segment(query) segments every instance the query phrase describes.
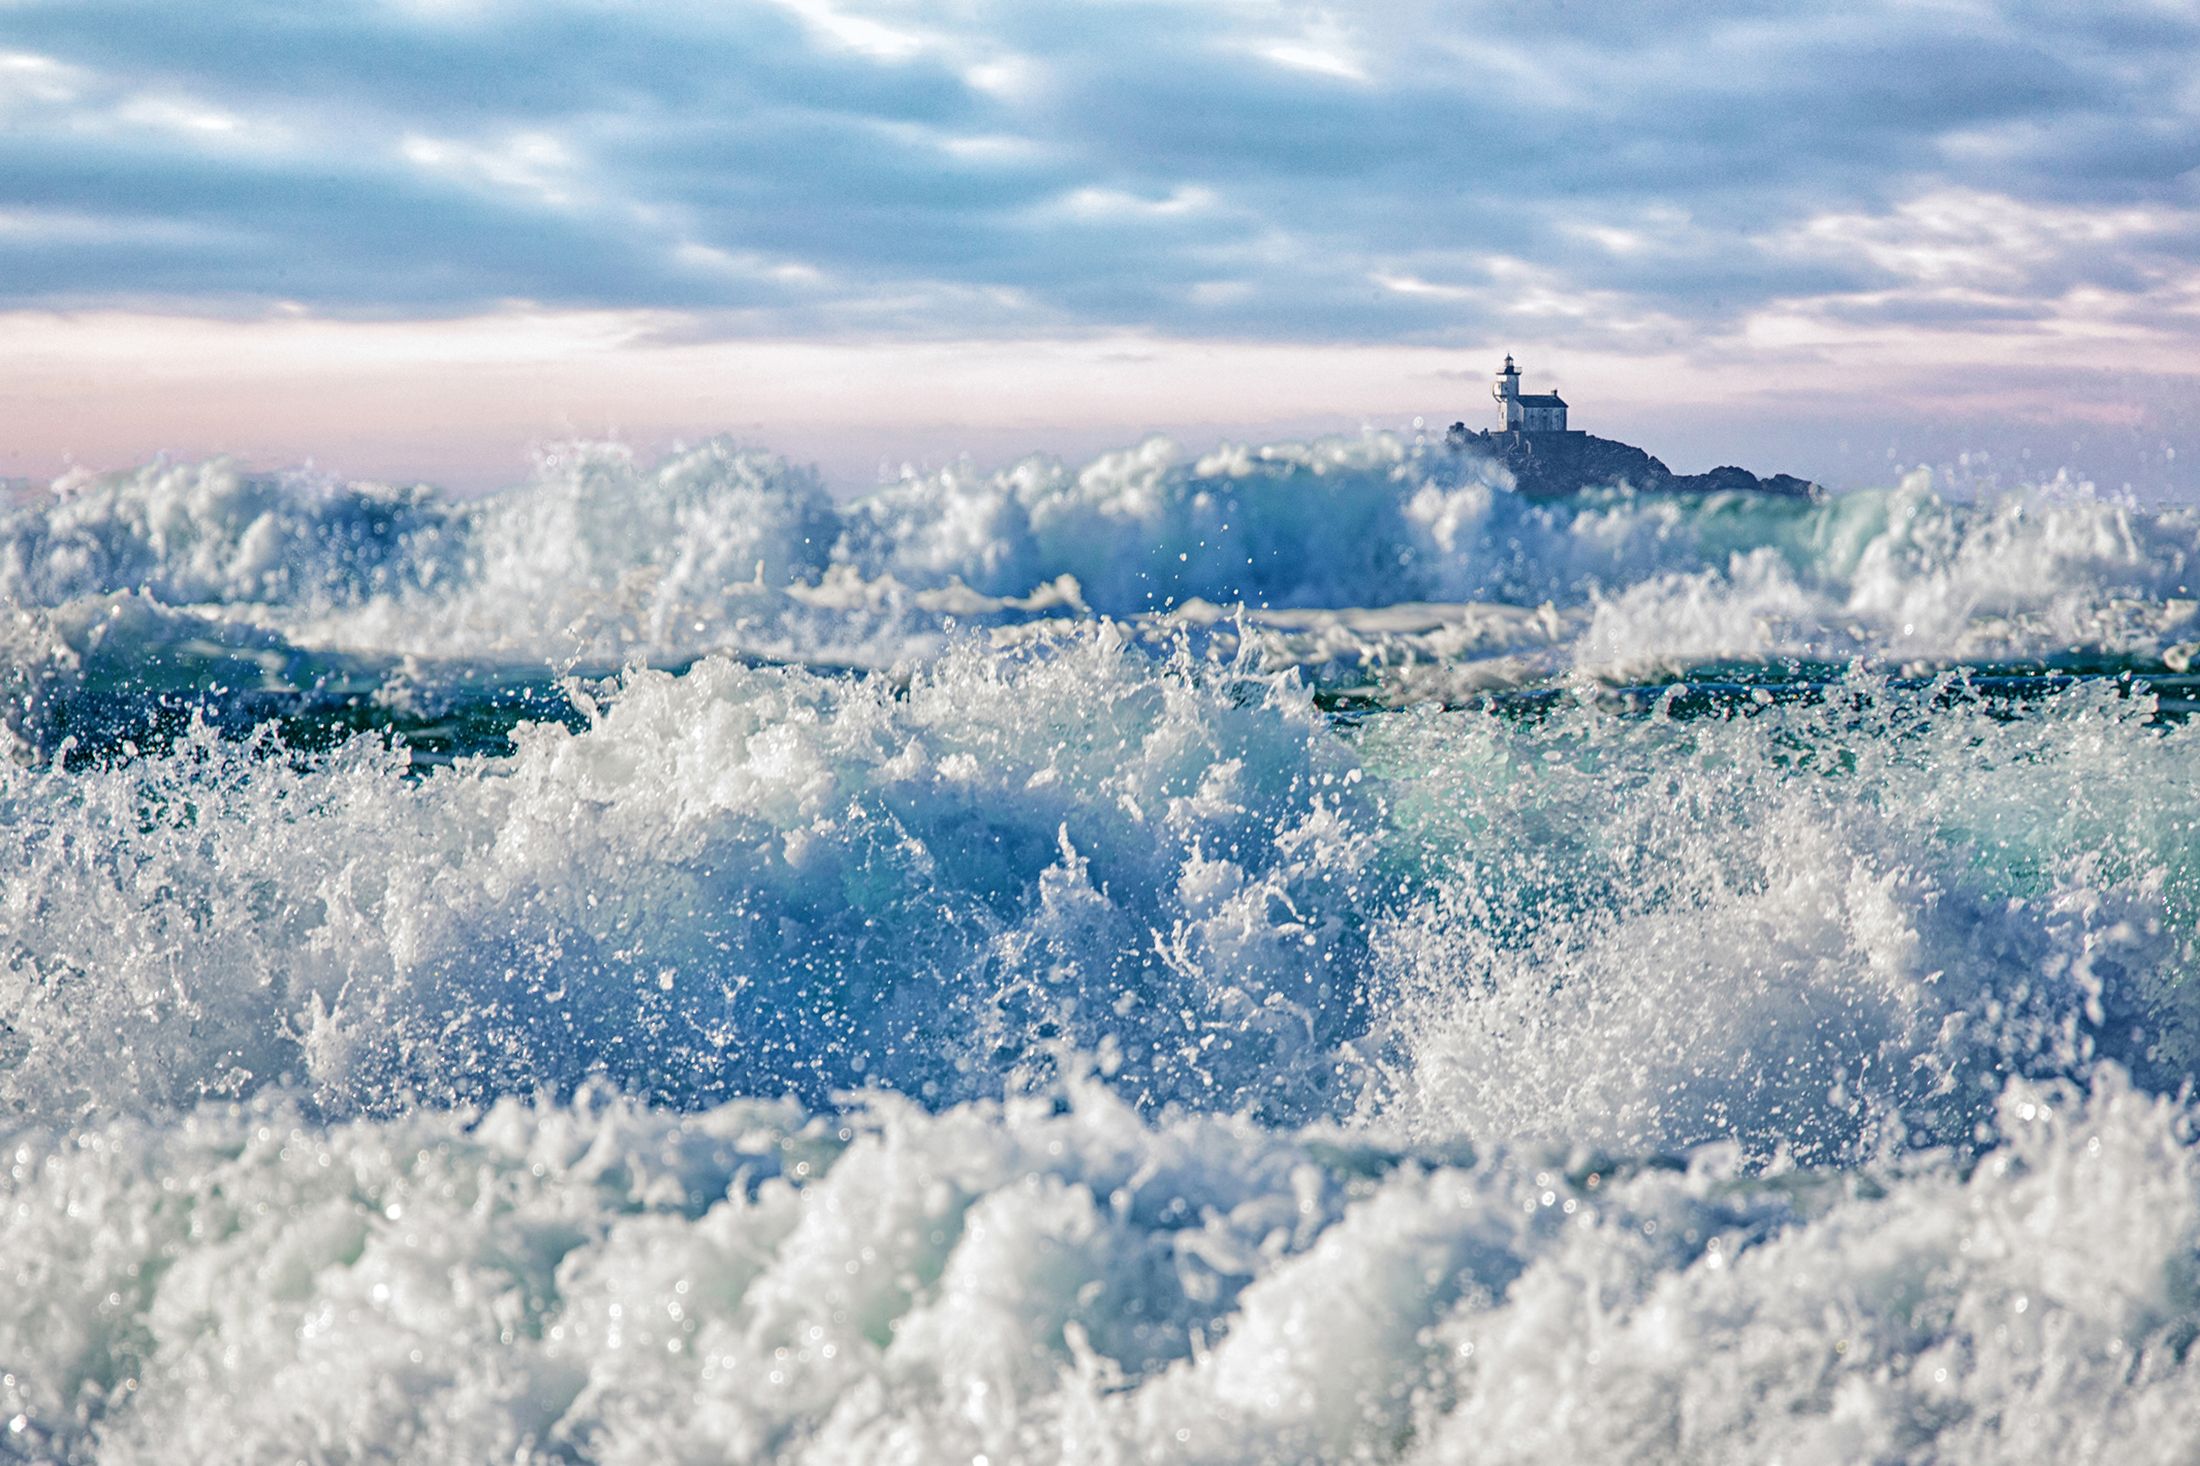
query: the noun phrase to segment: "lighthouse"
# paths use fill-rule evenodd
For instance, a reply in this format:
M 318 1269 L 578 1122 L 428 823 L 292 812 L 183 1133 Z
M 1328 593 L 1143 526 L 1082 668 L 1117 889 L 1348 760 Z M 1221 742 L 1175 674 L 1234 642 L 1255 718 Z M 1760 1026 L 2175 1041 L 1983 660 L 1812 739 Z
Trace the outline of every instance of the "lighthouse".
M 1567 405 L 1557 393 L 1523 395 L 1519 390 L 1520 373 L 1512 357 L 1508 354 L 1491 390 L 1498 409 L 1497 432 L 1567 432 Z

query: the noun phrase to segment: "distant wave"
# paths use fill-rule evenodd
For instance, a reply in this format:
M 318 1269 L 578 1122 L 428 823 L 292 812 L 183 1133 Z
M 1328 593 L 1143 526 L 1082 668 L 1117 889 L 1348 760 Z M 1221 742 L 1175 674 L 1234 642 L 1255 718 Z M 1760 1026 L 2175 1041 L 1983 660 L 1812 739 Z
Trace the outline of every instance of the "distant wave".
M 58 608 L 83 598 L 128 591 L 265 625 L 301 647 L 385 655 L 668 665 L 715 650 L 878 666 L 936 650 L 944 626 L 1080 613 L 1143 618 L 1194 603 L 1282 611 L 1440 603 L 1554 608 L 1568 664 L 1615 673 L 1722 657 L 2022 658 L 2082 647 L 2146 657 L 2199 640 L 2200 509 L 2146 509 L 2055 484 L 1972 504 L 1941 500 L 1922 482 L 1807 501 L 1736 494 L 1660 498 L 1602 491 L 1566 501 L 1528 501 L 1505 490 L 1502 470 L 1472 458 L 1382 436 L 1181 456 L 1160 440 L 1077 467 L 1035 458 L 996 473 L 950 468 L 836 507 L 812 476 L 772 456 L 715 443 L 647 464 L 623 448 L 579 443 L 544 455 L 531 482 L 482 502 L 300 475 L 252 475 L 220 461 L 74 478 L 0 515 L 0 593 L 21 608 Z
M 1156 443 L 1086 464 L 941 471 L 842 506 L 781 460 L 717 443 L 655 462 L 591 444 L 546 454 L 532 482 L 484 501 L 201 463 L 69 479 L 0 514 L 0 1258 L 0 1457 L 111 1462 L 260 1459 L 909 1461 L 2066 1460 L 2200 1455 L 2199 847 L 2191 706 L 2200 510 L 2137 508 L 2058 483 L 1965 504 L 1918 482 L 1827 498 L 1521 498 L 1469 459 L 1374 437 L 1182 458 Z

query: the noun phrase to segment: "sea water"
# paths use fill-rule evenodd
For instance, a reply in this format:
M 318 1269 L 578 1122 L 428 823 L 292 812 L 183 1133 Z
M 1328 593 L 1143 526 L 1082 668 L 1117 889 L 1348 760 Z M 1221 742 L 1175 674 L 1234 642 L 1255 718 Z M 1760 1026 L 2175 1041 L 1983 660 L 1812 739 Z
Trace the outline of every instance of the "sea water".
M 2065 479 L 1958 503 L 1925 478 L 1813 500 L 1594 493 L 1541 503 L 1441 447 L 1377 437 L 1186 456 L 1154 442 L 1080 466 L 954 467 L 836 505 L 810 474 L 724 443 L 649 460 L 604 444 L 550 449 L 525 485 L 486 500 L 208 463 L 69 477 L 0 506 L 0 1458 L 84 1461 L 2188 1461 L 2200 1458 L 2200 1114 L 2200 731 L 2200 511 L 2128 503 Z

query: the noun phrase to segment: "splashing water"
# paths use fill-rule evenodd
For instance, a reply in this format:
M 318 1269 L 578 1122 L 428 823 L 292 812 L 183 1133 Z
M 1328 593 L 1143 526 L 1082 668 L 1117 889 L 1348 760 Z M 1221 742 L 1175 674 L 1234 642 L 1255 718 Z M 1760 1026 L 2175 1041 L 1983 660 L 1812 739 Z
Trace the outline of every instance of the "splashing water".
M 1474 461 L 1374 438 L 1181 458 L 1154 444 L 1087 465 L 944 471 L 842 507 L 776 459 L 715 444 L 653 464 L 586 444 L 547 455 L 534 484 L 485 501 L 196 465 L 69 481 L 0 512 L 8 759 L 0 762 L 0 1457 L 75 1460 L 1885 1460 L 2190 1459 L 2200 1448 L 2200 1158 L 2187 1091 L 2200 1051 L 2200 830 L 2188 696 L 2200 519 L 2052 486 L 1967 505 L 1921 484 L 1823 499 L 1520 498 Z

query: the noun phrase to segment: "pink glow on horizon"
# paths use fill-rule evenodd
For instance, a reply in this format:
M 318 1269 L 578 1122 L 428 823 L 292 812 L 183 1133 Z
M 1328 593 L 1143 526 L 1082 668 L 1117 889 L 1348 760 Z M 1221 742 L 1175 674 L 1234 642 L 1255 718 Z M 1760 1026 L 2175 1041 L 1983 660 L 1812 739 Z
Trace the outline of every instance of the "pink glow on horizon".
M 863 488 L 885 464 L 971 454 L 988 463 L 1040 450 L 1074 455 L 1162 431 L 1188 440 L 1347 431 L 1487 417 L 1487 373 L 1506 349 L 1518 355 L 1536 391 L 1558 386 L 1576 405 L 1577 426 L 1656 447 L 1688 424 L 1791 421 L 1801 429 L 1838 433 L 1911 414 L 2146 428 L 2147 410 L 2101 385 L 2075 392 L 2055 362 L 2189 382 L 2196 369 L 2177 352 L 2133 333 L 2018 337 L 1832 329 L 1795 318 L 1759 317 L 1733 339 L 1683 354 L 1591 353 L 1520 338 L 1471 349 L 1174 340 L 1131 335 L 1055 341 L 667 341 L 678 319 L 641 313 L 516 311 L 443 322 L 346 322 L 297 316 L 231 321 L 118 313 L 0 314 L 0 413 L 11 426 L 0 451 L 0 474 L 46 479 L 74 465 L 110 470 L 164 455 L 192 458 L 226 454 L 263 467 L 314 463 L 340 474 L 486 489 L 522 479 L 532 445 L 568 437 L 616 437 L 647 448 L 724 433 L 821 465 L 838 491 Z

